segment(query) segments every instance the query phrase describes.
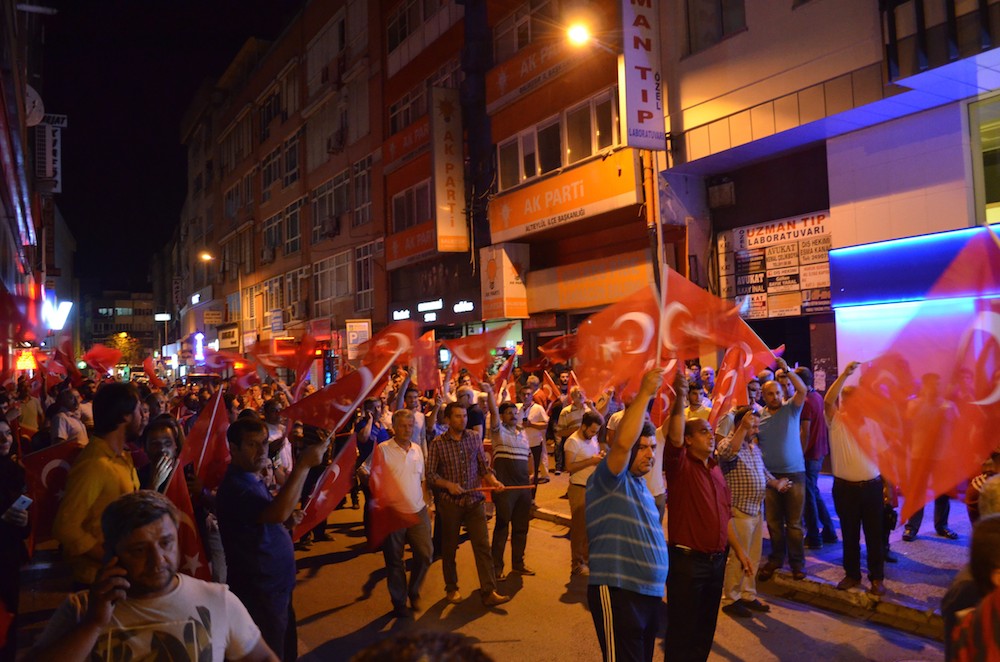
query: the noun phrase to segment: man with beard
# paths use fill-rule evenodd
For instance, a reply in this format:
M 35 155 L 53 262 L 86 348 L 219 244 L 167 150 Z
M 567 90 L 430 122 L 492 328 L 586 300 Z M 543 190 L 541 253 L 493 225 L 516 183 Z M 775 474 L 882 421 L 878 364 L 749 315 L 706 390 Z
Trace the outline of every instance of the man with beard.
M 106 506 L 122 495 L 139 489 L 138 476 L 126 444 L 138 439 L 142 421 L 139 395 L 134 385 L 126 383 L 107 383 L 99 389 L 94 399 L 94 436 L 78 457 L 68 475 L 64 496 L 61 501 L 53 525 L 53 534 L 63 548 L 64 555 L 73 572 L 73 578 L 80 588 L 92 584 L 105 560 L 101 516 Z
M 626 409 L 606 457 L 598 462 L 586 485 L 586 517 L 590 555 L 590 575 L 587 597 L 604 660 L 652 660 L 659 623 L 658 615 L 662 602 L 668 566 L 667 550 L 655 502 L 643 477 L 654 465 L 656 438 L 641 435 L 648 403 L 659 390 L 663 377 L 663 369 L 654 369 L 643 376 L 638 393 Z
M 89 659 L 227 659 L 253 661 L 276 660 L 244 607 L 225 585 L 207 582 L 179 574 L 178 511 L 165 496 L 153 491 L 145 490 L 125 495 L 108 505 L 102 518 L 102 529 L 110 554 L 89 591 L 72 594 L 53 615 L 29 657 L 34 660 L 82 661 Z

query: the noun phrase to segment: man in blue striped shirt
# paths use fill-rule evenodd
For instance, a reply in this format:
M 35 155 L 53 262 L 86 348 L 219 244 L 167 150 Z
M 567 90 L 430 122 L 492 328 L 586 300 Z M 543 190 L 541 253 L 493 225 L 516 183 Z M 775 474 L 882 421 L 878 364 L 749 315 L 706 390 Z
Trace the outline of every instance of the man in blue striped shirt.
M 586 496 L 586 515 L 590 549 L 590 571 L 588 601 L 605 662 L 624 660 L 652 660 L 659 625 L 657 616 L 663 599 L 668 567 L 667 549 L 655 502 L 643 477 L 653 467 L 656 437 L 640 437 L 648 404 L 660 388 L 663 378 L 663 369 L 654 369 L 644 375 L 636 397 L 626 410 L 607 455 L 597 466 L 588 482 Z

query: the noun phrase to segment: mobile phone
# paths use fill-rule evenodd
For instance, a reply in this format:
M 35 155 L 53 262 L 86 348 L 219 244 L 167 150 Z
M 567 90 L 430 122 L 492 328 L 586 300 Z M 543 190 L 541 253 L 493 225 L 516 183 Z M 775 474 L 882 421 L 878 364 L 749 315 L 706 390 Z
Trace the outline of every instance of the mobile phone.
M 31 498 L 26 495 L 21 495 L 9 508 L 8 510 L 13 509 L 25 510 L 34 502 Z

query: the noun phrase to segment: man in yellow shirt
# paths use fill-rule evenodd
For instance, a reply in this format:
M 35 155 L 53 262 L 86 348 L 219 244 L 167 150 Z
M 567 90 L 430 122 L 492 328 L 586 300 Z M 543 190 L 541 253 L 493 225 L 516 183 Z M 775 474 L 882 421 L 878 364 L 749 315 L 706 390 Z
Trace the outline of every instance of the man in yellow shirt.
M 139 489 L 139 482 L 130 454 L 126 449 L 126 442 L 138 439 L 142 418 L 138 393 L 133 384 L 111 383 L 101 386 L 94 399 L 94 435 L 76 460 L 69 474 L 64 495 L 60 503 L 53 526 L 53 534 L 62 546 L 64 555 L 72 570 L 75 582 L 84 585 L 92 585 L 101 566 L 106 562 L 101 525 L 101 516 L 106 506 L 122 495 Z

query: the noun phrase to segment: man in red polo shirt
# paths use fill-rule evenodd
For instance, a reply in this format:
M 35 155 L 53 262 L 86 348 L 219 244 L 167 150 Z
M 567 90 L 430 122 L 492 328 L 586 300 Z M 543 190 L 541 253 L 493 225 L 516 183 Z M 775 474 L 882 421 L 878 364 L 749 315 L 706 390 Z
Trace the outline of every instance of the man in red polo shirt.
M 679 662 L 707 660 L 713 643 L 722 591 L 729 543 L 746 572 L 752 571 L 750 561 L 735 539 L 730 537 L 731 495 L 723 474 L 714 456 L 715 438 L 711 425 L 702 418 L 684 419 L 684 404 L 688 399 L 689 385 L 685 374 L 678 372 L 674 384 L 676 395 L 667 425 L 663 465 L 667 479 L 669 499 L 668 535 L 669 571 L 667 582 L 668 620 L 664 649 L 672 660 Z

